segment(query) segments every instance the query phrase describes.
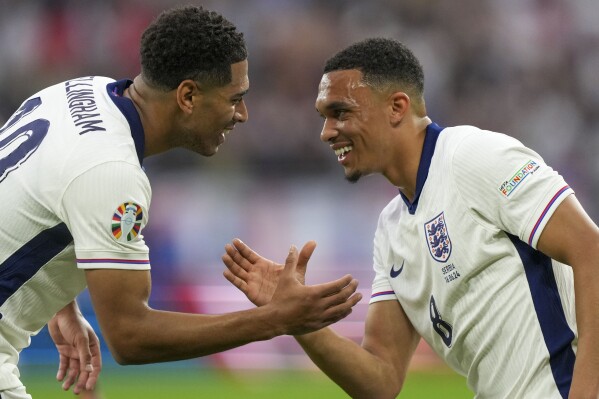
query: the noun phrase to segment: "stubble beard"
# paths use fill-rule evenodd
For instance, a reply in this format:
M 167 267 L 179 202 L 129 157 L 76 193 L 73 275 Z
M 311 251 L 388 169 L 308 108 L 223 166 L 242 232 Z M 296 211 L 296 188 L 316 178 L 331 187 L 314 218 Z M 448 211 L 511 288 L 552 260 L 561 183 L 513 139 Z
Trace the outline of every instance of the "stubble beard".
M 353 184 L 357 183 L 360 178 L 362 177 L 362 173 L 358 171 L 348 174 L 346 174 L 345 177 L 346 181 Z

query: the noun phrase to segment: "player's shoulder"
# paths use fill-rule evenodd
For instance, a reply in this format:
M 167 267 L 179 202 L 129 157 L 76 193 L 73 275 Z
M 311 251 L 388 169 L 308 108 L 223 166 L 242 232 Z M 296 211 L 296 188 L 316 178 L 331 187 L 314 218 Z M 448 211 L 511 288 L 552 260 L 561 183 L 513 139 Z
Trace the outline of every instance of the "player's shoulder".
M 506 134 L 489 130 L 482 129 L 474 126 L 466 125 L 450 127 L 444 129 L 439 141 L 444 148 L 451 151 L 480 151 L 511 147 L 522 147 L 523 145 L 519 140 Z
M 399 192 L 397 196 L 396 196 L 384 207 L 379 216 L 378 225 L 378 229 L 384 228 L 390 224 L 397 223 L 397 222 L 405 210 L 405 204 Z
M 111 78 L 103 76 L 85 76 L 81 77 L 78 77 L 55 83 L 42 89 L 29 97 L 34 98 L 43 95 L 51 96 L 54 95 L 59 95 L 62 97 L 67 96 L 70 94 L 78 96 L 82 96 L 89 93 L 90 90 L 101 91 L 105 91 L 108 84 L 115 82 L 115 80 Z

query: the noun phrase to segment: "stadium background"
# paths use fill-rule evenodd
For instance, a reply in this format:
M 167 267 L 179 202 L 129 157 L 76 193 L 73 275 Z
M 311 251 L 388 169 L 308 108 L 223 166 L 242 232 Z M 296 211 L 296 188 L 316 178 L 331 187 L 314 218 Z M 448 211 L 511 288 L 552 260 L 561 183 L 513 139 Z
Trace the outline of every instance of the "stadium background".
M 154 286 L 150 303 L 157 308 L 215 313 L 247 308 L 249 303 L 223 279 L 220 259 L 224 244 L 239 236 L 262 254 L 281 261 L 291 243 L 299 245 L 312 238 L 319 244 L 308 270 L 308 283 L 320 283 L 350 272 L 360 280 L 360 288 L 368 298 L 370 292 L 372 239 L 379 211 L 398 192 L 380 177 L 370 177 L 353 186 L 345 182 L 333 154 L 318 138 L 322 122 L 313 106 L 324 59 L 352 42 L 372 35 L 399 38 L 416 52 L 425 70 L 425 93 L 429 115 L 442 126 L 469 124 L 510 134 L 534 149 L 563 174 L 595 221 L 599 220 L 599 159 L 596 155 L 599 142 L 599 3 L 594 0 L 494 0 L 326 1 L 306 0 L 186 1 L 0 0 L 0 126 L 27 96 L 44 87 L 76 76 L 103 75 L 118 79 L 138 75 L 138 40 L 143 29 L 160 10 L 178 4 L 201 4 L 222 13 L 245 33 L 249 51 L 251 91 L 246 98 L 250 116 L 248 123 L 238 126 L 215 157 L 203 158 L 180 149 L 145 160 L 145 167 L 154 188 L 150 223 L 143 233 L 151 249 Z M 310 370 L 314 368 L 291 337 L 282 337 L 193 361 L 137 369 L 160 374 L 164 370 L 222 370 L 233 370 Z M 45 330 L 33 339 L 32 348 L 22 354 L 23 372 L 32 379 L 56 364 L 56 353 Z M 350 317 L 334 326 L 339 332 L 360 340 L 367 298 Z M 445 370 L 426 345 L 420 345 L 413 370 Z M 105 350 L 106 375 L 134 373 L 133 368 L 117 366 Z M 79 300 L 88 318 L 95 320 L 86 293 Z M 428 385 L 444 379 L 423 376 Z

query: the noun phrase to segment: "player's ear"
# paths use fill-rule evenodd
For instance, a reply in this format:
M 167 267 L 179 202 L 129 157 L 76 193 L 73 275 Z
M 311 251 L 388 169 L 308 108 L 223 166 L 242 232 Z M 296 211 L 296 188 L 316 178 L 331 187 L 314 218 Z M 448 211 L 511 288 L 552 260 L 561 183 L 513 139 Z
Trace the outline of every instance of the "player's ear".
M 193 100 L 194 96 L 199 96 L 200 92 L 196 82 L 190 79 L 187 79 L 182 81 L 179 85 L 176 90 L 176 97 L 179 108 L 184 112 L 188 114 L 192 112 L 194 107 L 194 102 Z
M 398 92 L 392 92 L 388 98 L 388 103 L 390 112 L 389 116 L 392 126 L 397 126 L 401 121 L 407 112 L 410 106 L 411 101 L 409 96 L 404 92 Z

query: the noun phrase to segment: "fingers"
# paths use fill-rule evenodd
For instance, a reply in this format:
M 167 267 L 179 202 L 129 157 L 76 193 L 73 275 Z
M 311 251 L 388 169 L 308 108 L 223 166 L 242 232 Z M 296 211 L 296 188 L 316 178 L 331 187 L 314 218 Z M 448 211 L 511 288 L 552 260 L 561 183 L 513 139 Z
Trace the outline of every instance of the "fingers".
M 59 381 L 63 381 L 66 375 L 68 368 L 69 359 L 65 356 L 61 354 L 59 354 L 59 366 L 56 378 Z
M 235 275 L 234 273 L 229 270 L 224 270 L 223 275 L 227 280 L 245 294 L 248 288 L 247 283 L 243 280 Z
M 362 296 L 361 294 L 356 292 L 358 286 L 358 282 L 356 279 L 352 279 L 349 284 L 345 286 L 337 292 L 331 295 L 326 295 L 324 303 L 325 307 L 329 308 L 333 308 L 342 305 L 347 305 L 348 309 L 352 307 L 361 300 Z
M 246 259 L 250 262 L 253 263 L 257 262 L 260 258 L 261 257 L 248 246 L 239 239 L 235 238 L 232 242 L 237 251 L 240 253 L 242 257 Z
M 90 371 L 85 387 L 86 390 L 92 390 L 94 389 L 102 368 L 101 350 L 100 349 L 99 341 L 96 336 L 94 341 L 97 341 L 97 344 L 90 347 L 92 354 L 91 365 L 86 366 L 86 370 Z
M 79 373 L 79 360 L 73 357 L 70 357 L 69 362 L 68 371 L 67 371 L 65 380 L 63 381 L 62 388 L 65 391 L 69 389 L 75 382 Z
M 284 273 L 293 273 L 296 269 L 298 258 L 298 254 L 297 247 L 293 244 L 290 248 L 289 252 L 285 261 L 284 269 Z
M 356 293 L 358 282 L 356 279 L 352 279 L 349 283 L 336 292 L 332 294 L 325 295 L 325 299 L 323 303 L 326 310 L 323 315 L 325 326 L 336 322 L 348 316 L 352 312 L 352 308 L 362 299 L 362 293 Z M 330 292 L 328 285 L 331 283 L 327 283 L 318 288 L 327 287 L 320 293 L 322 294 Z M 338 284 L 343 284 L 345 277 L 332 283 L 333 285 Z
M 305 301 L 301 315 L 296 315 L 294 320 L 296 324 L 291 326 L 287 334 L 295 335 L 299 335 L 318 330 L 328 326 L 346 317 L 351 314 L 354 306 L 362 299 L 362 295 L 356 292 L 358 281 L 350 277 L 349 275 L 338 280 L 318 286 L 309 286 L 301 287 L 305 294 L 301 296 Z M 338 291 L 331 292 L 332 288 Z
M 236 274 L 243 273 L 243 271 L 248 271 L 251 267 L 252 263 L 239 252 L 234 246 L 230 244 L 226 244 L 225 247 L 226 254 L 221 258 L 225 264 L 229 269 L 234 268 L 233 272 Z
M 69 372 L 69 379 L 74 372 L 76 378 L 77 374 L 78 376 L 77 382 L 73 389 L 74 393 L 78 394 L 84 389 L 89 375 L 93 370 L 92 361 L 92 354 L 90 348 L 90 340 L 88 336 L 80 334 L 76 340 L 75 346 L 79 360 L 77 365 L 73 364 L 73 361 Z M 75 366 L 78 366 L 76 369 Z
M 233 248 L 227 244 L 225 247 L 226 252 L 221 258 L 223 262 L 229 271 L 234 275 L 238 277 L 243 280 L 247 280 L 248 275 L 247 273 L 247 269 L 242 267 L 240 265 L 245 263 L 243 259 L 240 260 L 241 255 Z M 236 251 L 232 254 L 230 254 L 229 251 Z
M 305 276 L 306 272 L 307 264 L 311 257 L 316 247 L 316 241 L 308 241 L 303 247 L 300 252 L 298 256 L 297 267 L 297 272 L 304 276 Z
M 354 289 L 354 292 L 357 287 L 357 281 L 356 279 L 355 281 L 351 275 L 346 275 L 341 278 L 333 281 L 312 286 L 319 292 L 320 295 L 325 296 L 330 296 L 339 293 L 343 288 L 348 286 L 352 281 L 356 282 Z

